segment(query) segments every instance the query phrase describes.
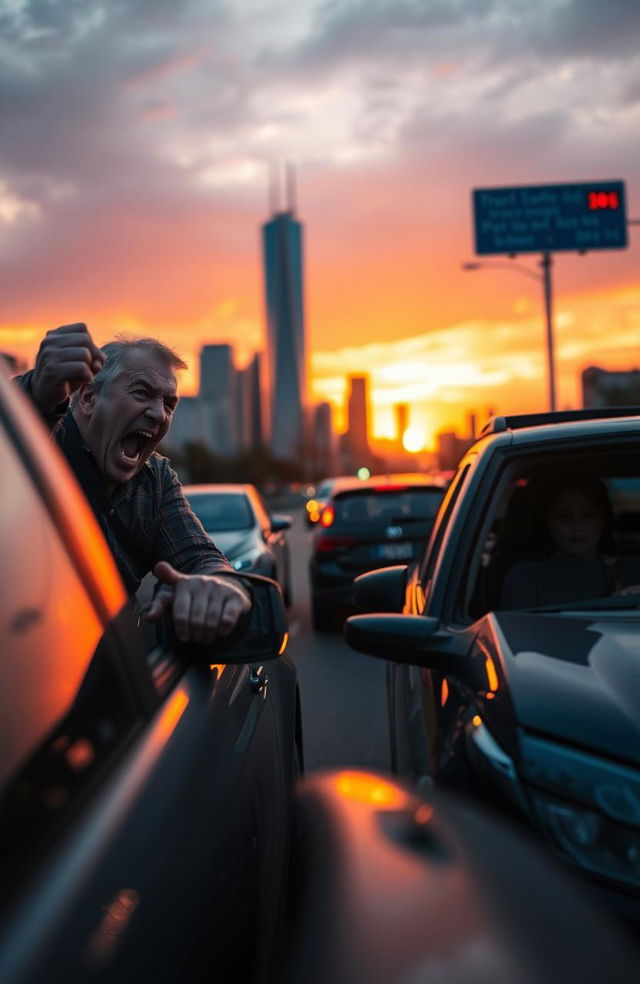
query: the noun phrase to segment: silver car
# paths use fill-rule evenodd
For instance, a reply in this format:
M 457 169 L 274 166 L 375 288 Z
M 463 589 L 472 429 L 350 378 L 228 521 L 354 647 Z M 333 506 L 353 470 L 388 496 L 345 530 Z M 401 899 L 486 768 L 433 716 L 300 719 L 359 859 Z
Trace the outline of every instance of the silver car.
M 259 574 L 274 578 L 281 586 L 286 607 L 291 605 L 291 584 L 289 550 L 285 533 L 293 524 L 290 516 L 270 514 L 258 490 L 251 484 L 197 484 L 184 486 L 183 490 L 193 510 L 200 520 L 204 528 L 237 571 Z

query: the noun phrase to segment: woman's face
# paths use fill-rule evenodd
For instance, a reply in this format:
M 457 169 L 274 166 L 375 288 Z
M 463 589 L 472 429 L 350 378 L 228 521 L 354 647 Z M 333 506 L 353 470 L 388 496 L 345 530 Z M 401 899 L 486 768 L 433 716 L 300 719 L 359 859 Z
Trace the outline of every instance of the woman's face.
M 605 518 L 601 510 L 591 497 L 578 488 L 567 488 L 558 493 L 552 501 L 547 517 L 547 522 L 554 544 L 560 553 L 586 560 L 597 557 L 599 544 L 605 525 Z

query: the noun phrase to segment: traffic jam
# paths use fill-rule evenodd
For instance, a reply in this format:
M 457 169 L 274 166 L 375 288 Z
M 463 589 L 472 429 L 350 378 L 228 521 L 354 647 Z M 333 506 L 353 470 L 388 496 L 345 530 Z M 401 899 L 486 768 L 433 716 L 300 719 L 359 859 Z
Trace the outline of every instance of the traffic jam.
M 202 2 L 0 0 L 0 266 L 4 273 L 0 332 L 0 880 L 0 984 L 638 984 L 640 964 L 640 291 L 634 254 L 640 174 L 639 4 L 619 1 L 393 0 Z
M 261 521 L 260 500 L 249 488 L 186 489 L 212 536 L 218 515 L 235 572 L 252 591 L 253 607 L 244 624 L 217 646 L 180 642 L 169 624 L 140 636 L 110 552 L 73 476 L 13 383 L 2 378 L 2 455 L 12 514 L 3 522 L 3 549 L 14 573 L 3 594 L 5 679 L 3 716 L 9 760 L 2 810 L 5 901 L 1 966 L 6 981 L 275 980 L 289 981 L 442 979 L 466 981 L 563 980 L 612 973 L 617 981 L 634 979 L 637 963 L 630 928 L 638 919 L 638 732 L 634 664 L 638 628 L 640 476 L 636 465 L 640 415 L 572 412 L 496 419 L 463 458 L 452 480 L 403 475 L 337 480 L 308 542 L 310 587 L 327 607 L 314 606 L 313 628 L 318 637 L 344 634 L 348 647 L 386 662 L 391 772 L 344 768 L 305 773 L 305 727 L 283 593 L 292 576 L 256 555 L 252 573 L 250 528 Z M 597 559 L 580 571 L 584 548 L 610 549 L 614 535 L 619 553 L 615 568 Z M 561 559 L 555 557 L 538 522 L 567 548 Z M 274 536 L 291 527 L 292 517 L 275 516 Z

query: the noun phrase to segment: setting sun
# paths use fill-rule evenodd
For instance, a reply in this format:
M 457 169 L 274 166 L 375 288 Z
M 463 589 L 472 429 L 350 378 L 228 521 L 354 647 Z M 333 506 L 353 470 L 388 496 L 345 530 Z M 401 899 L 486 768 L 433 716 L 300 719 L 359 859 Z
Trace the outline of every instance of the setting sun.
M 426 437 L 425 433 L 421 428 L 415 427 L 409 427 L 404 433 L 402 439 L 402 443 L 405 450 L 410 453 L 414 453 L 424 449 L 426 442 Z

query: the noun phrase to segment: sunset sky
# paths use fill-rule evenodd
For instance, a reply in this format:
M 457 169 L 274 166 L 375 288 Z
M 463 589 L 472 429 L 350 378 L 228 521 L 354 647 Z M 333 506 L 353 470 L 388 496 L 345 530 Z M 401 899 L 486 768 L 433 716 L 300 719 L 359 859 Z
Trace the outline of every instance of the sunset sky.
M 343 404 L 346 373 L 370 373 L 377 434 L 390 433 L 392 404 L 410 402 L 410 423 L 431 443 L 436 430 L 465 427 L 468 412 L 536 410 L 547 406 L 542 286 L 514 270 L 461 271 L 461 263 L 474 259 L 471 199 L 473 187 L 625 179 L 630 218 L 640 218 L 640 2 L 633 0 L 371 0 L 0 0 L 0 349 L 32 360 L 45 329 L 70 321 L 85 320 L 100 345 L 121 329 L 154 334 L 178 348 L 194 367 L 184 380 L 184 392 L 194 392 L 198 349 L 204 342 L 232 342 L 241 365 L 263 344 L 264 320 L 259 226 L 268 216 L 268 165 L 287 159 L 297 165 L 297 216 L 304 222 L 307 337 L 314 398 Z M 640 226 L 631 226 L 627 251 L 556 254 L 553 275 L 559 406 L 579 405 L 579 371 L 591 363 L 614 369 L 640 365 Z M 525 254 L 515 261 L 536 271 L 539 257 Z

